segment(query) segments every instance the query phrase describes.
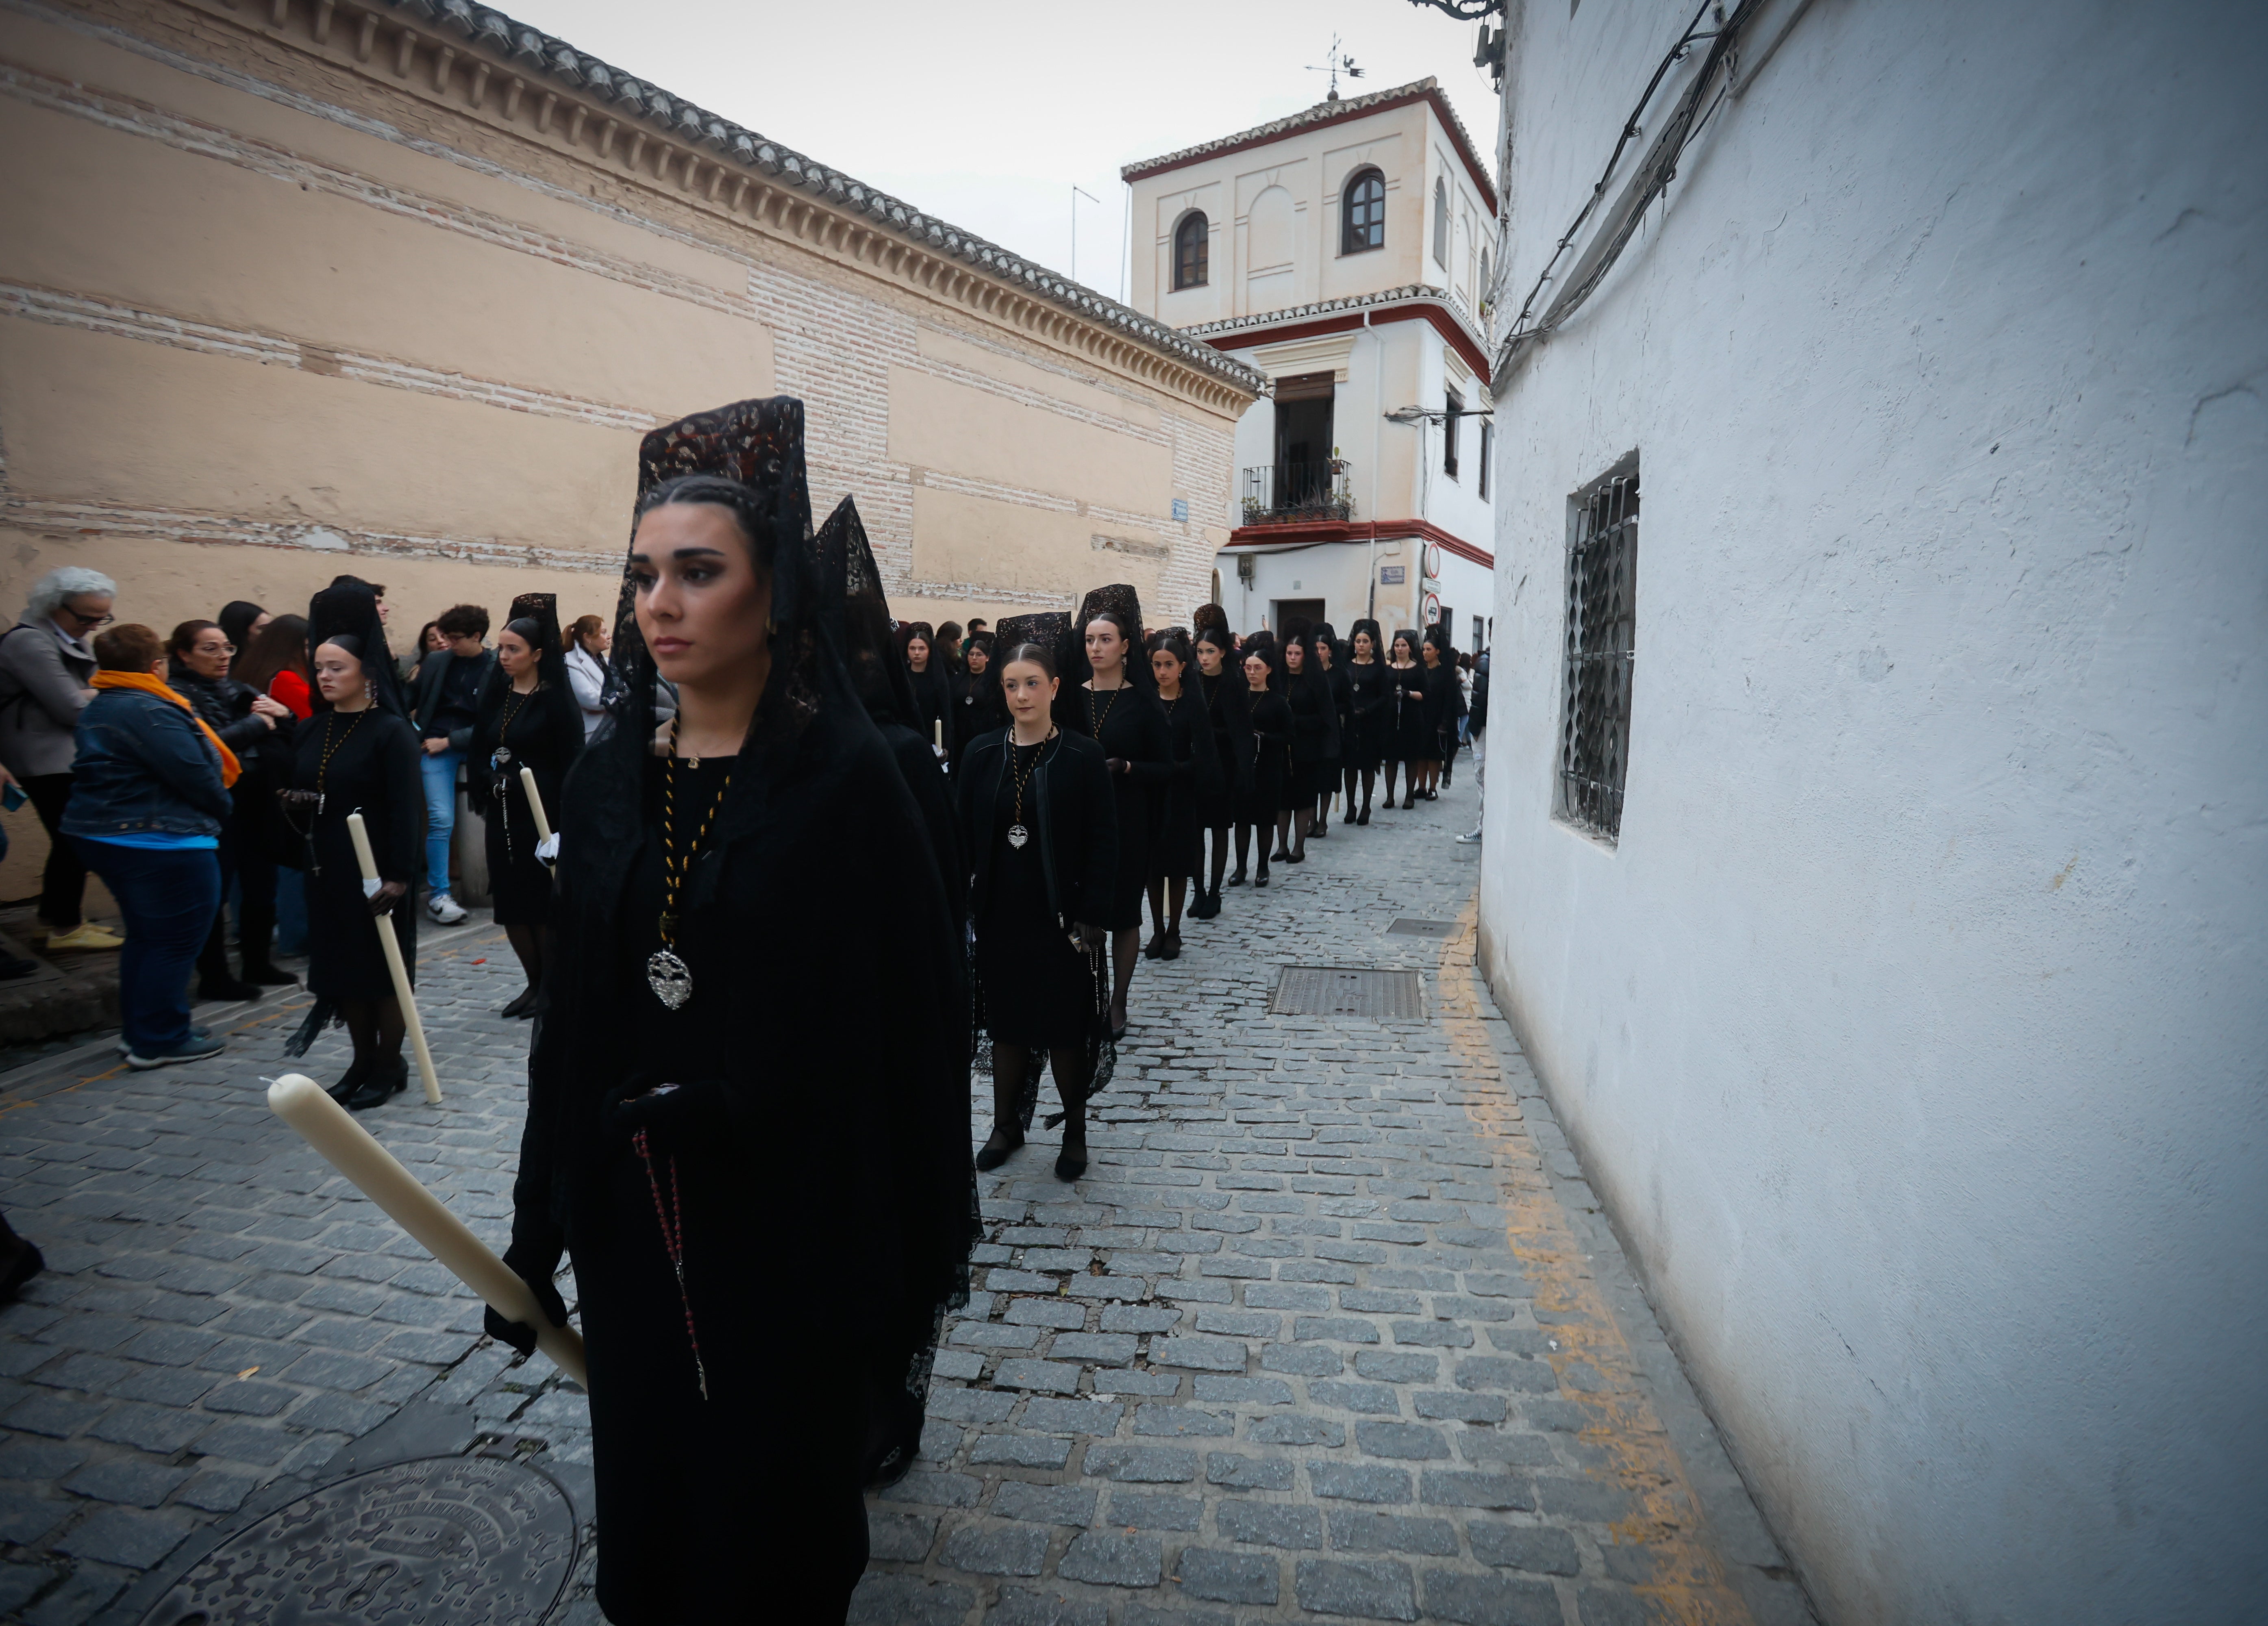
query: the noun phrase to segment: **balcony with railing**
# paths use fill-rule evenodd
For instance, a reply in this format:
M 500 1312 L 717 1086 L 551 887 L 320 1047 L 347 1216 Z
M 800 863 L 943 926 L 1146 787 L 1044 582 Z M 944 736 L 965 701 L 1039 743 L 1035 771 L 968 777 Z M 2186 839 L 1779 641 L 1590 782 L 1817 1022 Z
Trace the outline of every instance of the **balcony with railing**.
M 1243 468 L 1241 489 L 1242 523 L 1247 526 L 1351 520 L 1356 504 L 1351 491 L 1351 463 L 1343 458 L 1316 462 L 1273 464 Z

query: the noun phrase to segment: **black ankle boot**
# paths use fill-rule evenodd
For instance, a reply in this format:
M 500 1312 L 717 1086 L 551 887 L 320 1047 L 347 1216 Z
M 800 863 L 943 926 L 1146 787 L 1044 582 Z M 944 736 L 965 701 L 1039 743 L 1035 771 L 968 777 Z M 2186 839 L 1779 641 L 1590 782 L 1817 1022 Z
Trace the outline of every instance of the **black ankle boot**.
M 357 1055 L 350 1063 L 337 1082 L 326 1091 L 333 1100 L 342 1105 L 348 1105 L 353 1097 L 360 1092 L 368 1076 L 371 1064 L 368 1059 Z
M 1085 1172 L 1089 1165 L 1083 1135 L 1075 1143 L 1067 1136 L 1055 1165 L 1055 1173 L 1058 1180 L 1067 1182 L 1077 1181 Z
M 373 1063 L 362 1088 L 344 1103 L 350 1110 L 364 1110 L 379 1105 L 407 1088 L 407 1060 L 398 1054 L 387 1060 Z
M 246 962 L 243 968 L 242 981 L 247 983 L 265 986 L 282 986 L 297 985 L 300 979 L 296 975 L 281 969 L 270 962 Z

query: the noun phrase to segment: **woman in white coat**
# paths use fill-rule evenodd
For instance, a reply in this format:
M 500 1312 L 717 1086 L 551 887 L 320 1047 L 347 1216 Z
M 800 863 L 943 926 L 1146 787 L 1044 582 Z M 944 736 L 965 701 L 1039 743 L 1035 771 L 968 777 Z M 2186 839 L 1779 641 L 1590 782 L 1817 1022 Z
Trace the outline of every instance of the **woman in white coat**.
M 604 704 L 608 686 L 607 657 L 610 641 L 605 622 L 597 614 L 586 614 L 574 621 L 565 635 L 565 660 L 571 686 L 581 714 L 585 739 L 587 742 L 605 715 Z

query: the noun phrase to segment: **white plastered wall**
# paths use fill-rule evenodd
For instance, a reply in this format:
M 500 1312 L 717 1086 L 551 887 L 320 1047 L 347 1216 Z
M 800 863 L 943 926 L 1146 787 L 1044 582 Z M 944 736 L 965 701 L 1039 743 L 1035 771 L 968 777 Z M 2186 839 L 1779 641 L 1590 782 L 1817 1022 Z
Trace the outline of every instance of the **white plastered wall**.
M 2268 452 L 2264 12 L 2241 4 L 1937 4 L 1814 5 L 1699 142 L 1600 295 L 1506 381 L 1500 400 L 1497 623 L 1483 894 L 1484 961 L 1735 1456 L 1833 1624 L 2257 1621 L 2268 1564 L 2268 1409 L 2259 1402 L 2268 1194 Z M 1552 821 L 1568 493 L 1636 449 L 1644 482 L 1628 802 L 1616 849 Z M 1580 203 L 1630 103 L 1690 9 L 1528 7 L 1507 82 L 1517 293 Z

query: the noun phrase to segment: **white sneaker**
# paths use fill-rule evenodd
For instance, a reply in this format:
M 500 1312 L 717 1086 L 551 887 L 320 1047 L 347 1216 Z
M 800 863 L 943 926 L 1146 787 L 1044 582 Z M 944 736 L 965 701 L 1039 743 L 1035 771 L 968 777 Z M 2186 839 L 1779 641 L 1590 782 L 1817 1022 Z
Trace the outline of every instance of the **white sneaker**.
M 1472 832 L 1456 836 L 1453 839 L 1459 844 L 1476 844 L 1482 841 L 1482 830 L 1477 828 Z
M 434 894 L 429 898 L 427 910 L 431 917 L 438 923 L 444 925 L 460 923 L 468 918 L 468 911 L 455 901 L 449 894 Z

